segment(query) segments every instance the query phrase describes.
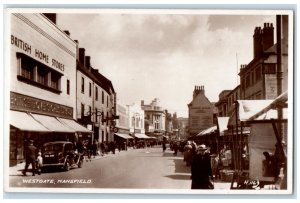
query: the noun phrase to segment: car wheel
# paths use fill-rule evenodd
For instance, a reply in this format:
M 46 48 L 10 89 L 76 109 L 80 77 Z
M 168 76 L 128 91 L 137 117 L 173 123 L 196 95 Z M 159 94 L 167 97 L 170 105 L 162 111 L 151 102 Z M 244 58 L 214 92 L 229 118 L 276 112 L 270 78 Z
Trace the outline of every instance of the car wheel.
M 68 171 L 70 170 L 70 164 L 69 160 L 67 160 L 64 167 L 65 170 Z

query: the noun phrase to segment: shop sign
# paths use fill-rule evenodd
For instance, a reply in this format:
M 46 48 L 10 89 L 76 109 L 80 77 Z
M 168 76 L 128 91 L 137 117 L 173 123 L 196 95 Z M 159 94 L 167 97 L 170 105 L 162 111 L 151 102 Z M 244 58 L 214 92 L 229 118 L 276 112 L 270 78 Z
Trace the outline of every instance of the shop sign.
M 11 35 L 11 44 L 20 49 L 27 54 L 38 60 L 43 62 L 50 66 L 63 72 L 65 68 L 65 65 L 58 60 L 50 57 L 47 52 L 42 51 L 37 48 L 32 48 L 32 46 L 31 45 L 20 38 L 13 35 Z
M 65 106 L 51 102 L 31 97 L 13 92 L 10 92 L 10 105 L 11 110 L 18 110 L 25 111 L 33 113 L 44 114 L 52 116 L 54 116 L 66 118 L 73 118 L 73 108 L 71 107 Z

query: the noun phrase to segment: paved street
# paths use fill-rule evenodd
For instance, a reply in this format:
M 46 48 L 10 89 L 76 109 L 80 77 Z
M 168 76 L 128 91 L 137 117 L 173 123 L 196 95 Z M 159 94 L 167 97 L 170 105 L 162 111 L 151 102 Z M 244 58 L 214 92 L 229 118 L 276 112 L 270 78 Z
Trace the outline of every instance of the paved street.
M 190 189 L 191 182 L 190 177 L 190 167 L 186 167 L 181 154 L 174 156 L 171 151 L 167 150 L 164 154 L 159 146 L 154 148 L 134 149 L 118 152 L 114 155 L 110 154 L 103 157 L 98 157 L 89 162 L 84 162 L 83 168 L 74 168 L 69 171 L 51 170 L 40 175 L 32 176 L 30 172 L 28 172 L 26 177 L 21 175 L 21 168 L 14 174 L 10 171 L 10 187 L 30 187 L 69 188 L 81 188 L 126 189 Z M 214 187 L 221 189 L 229 189 L 230 185 L 229 183 L 216 183 Z M 11 168 L 12 171 L 16 169 Z

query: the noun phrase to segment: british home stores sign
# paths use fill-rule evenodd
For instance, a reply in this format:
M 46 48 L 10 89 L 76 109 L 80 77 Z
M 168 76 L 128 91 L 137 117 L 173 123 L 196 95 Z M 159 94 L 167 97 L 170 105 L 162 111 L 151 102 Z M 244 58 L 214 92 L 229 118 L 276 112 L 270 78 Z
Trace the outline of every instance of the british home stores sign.
M 34 113 L 43 114 L 51 116 L 55 116 L 64 118 L 68 118 L 72 119 L 73 117 L 73 109 L 74 108 L 65 106 L 51 102 L 31 97 L 13 92 L 10 92 L 10 109 L 13 110 L 24 111 Z

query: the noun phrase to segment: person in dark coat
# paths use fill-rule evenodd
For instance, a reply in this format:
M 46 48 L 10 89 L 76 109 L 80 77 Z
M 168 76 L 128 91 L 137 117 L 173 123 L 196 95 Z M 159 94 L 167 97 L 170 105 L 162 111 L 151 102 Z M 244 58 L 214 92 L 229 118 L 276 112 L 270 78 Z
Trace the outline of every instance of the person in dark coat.
M 24 171 L 22 172 L 25 177 L 26 175 L 26 173 L 30 164 L 32 165 L 32 175 L 35 176 L 35 169 L 36 171 L 35 164 L 37 156 L 37 149 L 33 144 L 33 140 L 30 140 L 29 142 L 29 146 L 27 148 L 25 155 L 25 160 L 26 162 Z
M 199 145 L 201 146 L 197 147 L 196 153 L 193 157 L 191 165 L 191 176 L 192 182 L 191 189 L 211 189 L 211 185 L 210 178 L 213 179 L 210 156 L 205 145 Z

